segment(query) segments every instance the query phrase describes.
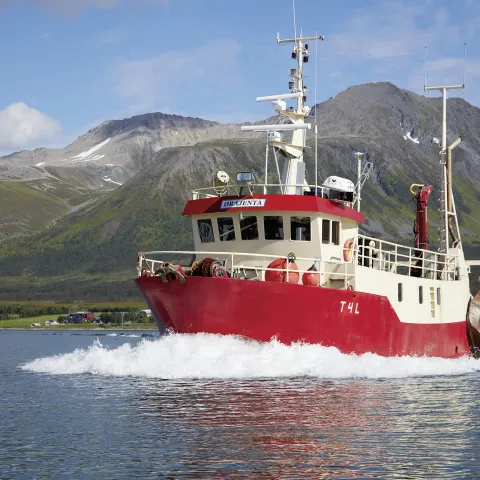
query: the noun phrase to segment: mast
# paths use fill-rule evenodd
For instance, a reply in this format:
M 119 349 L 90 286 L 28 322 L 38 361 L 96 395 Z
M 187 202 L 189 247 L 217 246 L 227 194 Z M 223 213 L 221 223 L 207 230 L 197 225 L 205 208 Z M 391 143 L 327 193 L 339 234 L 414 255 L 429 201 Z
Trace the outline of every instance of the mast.
M 426 50 L 425 48 L 425 80 L 424 91 L 439 90 L 442 94 L 442 142 L 440 154 L 440 164 L 442 167 L 442 183 L 440 205 L 440 212 L 441 224 L 439 229 L 440 235 L 440 242 L 439 251 L 448 255 L 450 246 L 449 237 L 449 230 L 452 235 L 454 242 L 453 246 L 455 247 L 460 243 L 458 227 L 458 221 L 452 191 L 452 176 L 451 151 L 459 142 L 455 142 L 449 148 L 447 145 L 447 117 L 446 113 L 447 103 L 447 92 L 450 90 L 460 90 L 465 88 L 465 75 L 462 85 L 426 86 Z M 452 224 L 454 221 L 457 228 L 457 237 L 453 232 Z
M 294 125 L 300 127 L 293 132 L 290 144 L 283 142 L 278 142 L 276 145 L 285 158 L 285 162 L 281 177 L 281 182 L 284 186 L 284 193 L 291 194 L 302 194 L 304 189 L 300 185 L 307 184 L 305 177 L 305 165 L 303 159 L 303 152 L 306 145 L 306 133 L 302 128 L 305 123 L 305 118 L 311 110 L 304 105 L 307 98 L 308 89 L 303 80 L 303 71 L 304 63 L 308 62 L 309 57 L 308 48 L 308 41 L 312 41 L 325 40 L 323 35 L 308 37 L 299 36 L 292 39 L 281 39 L 277 32 L 277 44 L 281 45 L 289 43 L 293 43 L 292 58 L 297 60 L 297 68 L 290 71 L 290 76 L 292 79 L 289 83 L 289 87 L 292 93 L 298 94 L 295 109 L 283 109 L 277 113 L 287 117 Z
M 305 164 L 303 160 L 303 152 L 306 146 L 306 130 L 311 129 L 311 123 L 305 123 L 305 118 L 309 113 L 311 108 L 305 105 L 308 89 L 303 80 L 303 66 L 309 60 L 308 41 L 324 40 L 324 35 L 318 35 L 311 37 L 303 37 L 301 32 L 297 38 L 295 8 L 295 1 L 293 0 L 294 28 L 294 39 L 281 39 L 277 32 L 277 45 L 290 43 L 294 44 L 291 57 L 297 61 L 297 67 L 290 70 L 289 88 L 291 93 L 258 97 L 256 102 L 271 101 L 276 114 L 287 117 L 291 124 L 262 125 L 242 126 L 240 130 L 245 131 L 267 132 L 267 142 L 273 150 L 278 172 L 279 170 L 277 153 L 284 158 L 283 174 L 279 174 L 280 188 L 281 193 L 302 195 L 304 191 L 309 189 L 305 174 Z M 264 193 L 267 193 L 267 177 L 268 145 L 265 157 Z M 283 131 L 292 131 L 291 140 L 287 143 L 279 133 Z M 296 108 L 287 108 L 286 99 L 296 99 Z M 317 136 L 317 128 L 315 123 L 315 136 Z M 315 171 L 315 184 L 317 179 L 317 175 Z

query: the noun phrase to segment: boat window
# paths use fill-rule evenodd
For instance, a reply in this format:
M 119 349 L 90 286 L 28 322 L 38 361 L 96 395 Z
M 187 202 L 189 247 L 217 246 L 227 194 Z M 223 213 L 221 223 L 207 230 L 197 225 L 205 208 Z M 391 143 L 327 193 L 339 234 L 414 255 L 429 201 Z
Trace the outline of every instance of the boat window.
M 255 240 L 259 239 L 258 232 L 257 216 L 249 216 L 242 219 L 240 219 L 240 223 L 241 235 L 242 240 Z
M 284 240 L 283 217 L 279 216 L 265 216 L 264 220 L 265 240 Z
M 213 230 L 212 223 L 211 219 L 201 219 L 203 220 L 198 220 L 198 229 L 200 238 L 202 243 L 208 243 L 213 242 L 215 241 L 214 236 Z
M 437 288 L 437 305 L 440 305 L 441 303 L 441 289 L 439 288 Z
M 330 243 L 330 220 L 323 219 L 322 222 L 322 243 L 326 244 Z
M 423 304 L 423 286 L 419 286 L 419 303 L 422 304 Z
M 234 225 L 232 217 L 221 217 L 217 219 L 220 241 L 231 241 L 235 240 L 235 232 Z
M 398 283 L 398 301 L 401 302 L 403 301 L 403 285 L 402 283 Z
M 336 221 L 332 221 L 332 239 L 331 243 L 332 243 L 335 245 L 339 245 L 340 243 L 340 222 Z
M 310 221 L 311 221 L 310 217 L 291 217 L 291 240 L 302 241 L 311 241 L 311 225 Z

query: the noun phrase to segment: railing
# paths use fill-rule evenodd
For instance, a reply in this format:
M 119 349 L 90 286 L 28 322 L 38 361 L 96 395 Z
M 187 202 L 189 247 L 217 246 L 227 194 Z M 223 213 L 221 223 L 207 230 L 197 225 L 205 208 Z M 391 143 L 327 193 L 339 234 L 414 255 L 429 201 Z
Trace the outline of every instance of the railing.
M 328 283 L 332 286 L 334 281 L 342 283 L 338 287 L 347 288 L 355 277 L 355 266 L 358 265 L 395 274 L 414 277 L 452 281 L 460 279 L 459 259 L 457 254 L 446 254 L 404 246 L 364 235 L 358 235 L 353 247 L 344 247 L 342 252 L 349 252 L 345 257 L 348 261 L 337 259 L 324 260 L 318 257 L 296 257 L 296 261 L 315 267 L 316 271 L 291 268 L 288 256 L 271 255 L 240 252 L 194 251 L 153 251 L 138 254 L 138 275 L 155 276 L 158 269 L 167 263 L 184 265 L 187 275 L 191 274 L 193 262 L 209 257 L 221 262 L 222 266 L 229 271 L 230 277 L 264 281 L 266 272 L 285 272 L 287 283 L 291 273 L 297 273 L 301 276 L 307 272 L 320 274 L 319 286 L 324 286 Z M 269 268 L 268 266 L 274 259 L 284 259 L 286 268 Z M 168 256 L 172 259 L 167 262 L 164 258 Z
M 315 191 L 315 185 L 295 184 L 265 184 L 248 184 L 247 185 L 231 184 L 208 187 L 192 190 L 192 199 L 209 198 L 223 196 L 237 196 L 246 192 L 249 194 L 281 194 L 287 191 L 287 189 L 291 187 L 296 188 L 311 188 L 312 196 Z M 317 196 L 326 197 L 328 192 L 327 188 L 319 186 L 316 186 Z
M 232 278 L 255 279 L 265 281 L 265 273 L 269 271 L 285 273 L 287 283 L 292 273 L 300 275 L 299 283 L 302 283 L 301 278 L 304 273 L 318 273 L 320 277 L 319 286 L 324 286 L 330 277 L 334 276 L 336 280 L 342 280 L 344 288 L 347 288 L 354 277 L 354 273 L 348 271 L 352 262 L 325 261 L 318 258 L 302 257 L 296 257 L 296 261 L 308 263 L 315 266 L 316 271 L 300 269 L 291 269 L 288 256 L 257 254 L 238 252 L 177 251 L 152 251 L 139 253 L 137 269 L 139 275 L 155 276 L 157 269 L 167 263 L 164 259 L 154 258 L 152 256 L 173 257 L 171 262 L 182 265 L 188 274 L 197 256 L 204 258 L 211 257 L 218 261 L 222 262 L 223 266 L 229 271 Z M 282 259 L 286 261 L 286 268 L 268 268 L 269 263 L 277 259 Z M 333 265 L 338 268 L 334 272 L 326 270 L 327 265 Z M 258 261 L 258 265 L 245 264 L 245 258 L 251 261 Z
M 329 188 L 320 186 L 300 184 L 251 184 L 247 185 L 229 184 L 228 185 L 214 186 L 191 190 L 193 200 L 205 198 L 210 198 L 228 196 L 233 196 L 261 194 L 285 194 L 289 188 L 295 188 L 310 189 L 310 192 L 304 192 L 303 195 L 309 195 L 314 196 L 316 191 L 316 196 L 324 198 L 329 198 Z M 352 207 L 352 203 L 341 199 L 331 198 L 334 200 Z
M 459 280 L 459 266 L 458 255 L 454 254 L 447 254 L 404 246 L 375 238 L 362 235 L 358 235 L 358 239 L 356 244 L 359 265 L 402 275 L 433 279 L 450 280 Z

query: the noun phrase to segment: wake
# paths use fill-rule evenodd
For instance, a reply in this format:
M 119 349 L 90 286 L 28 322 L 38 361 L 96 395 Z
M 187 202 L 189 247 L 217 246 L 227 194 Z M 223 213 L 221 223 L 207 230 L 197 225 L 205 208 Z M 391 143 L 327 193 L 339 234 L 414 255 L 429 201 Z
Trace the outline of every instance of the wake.
M 201 334 L 192 335 L 174 334 L 151 340 L 142 339 L 136 344 L 127 344 L 114 348 L 105 348 L 97 338 L 89 348 L 75 350 L 70 353 L 37 359 L 19 367 L 26 371 L 56 375 L 87 374 L 122 377 L 127 376 L 168 379 L 240 379 L 302 377 L 313 377 L 323 379 L 344 379 L 357 378 L 384 379 L 414 377 L 459 375 L 480 371 L 480 362 L 468 357 L 450 360 L 438 358 L 418 357 L 381 357 L 375 354 L 353 355 L 342 354 L 335 348 L 316 345 L 296 344 L 287 346 L 276 341 L 261 343 L 232 336 Z

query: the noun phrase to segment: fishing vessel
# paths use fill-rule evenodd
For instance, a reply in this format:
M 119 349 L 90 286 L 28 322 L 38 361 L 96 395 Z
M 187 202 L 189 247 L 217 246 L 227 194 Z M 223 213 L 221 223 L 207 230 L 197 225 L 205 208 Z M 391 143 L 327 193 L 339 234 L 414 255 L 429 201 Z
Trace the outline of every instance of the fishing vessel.
M 470 266 L 465 259 L 452 189 L 452 152 L 462 139 L 447 145 L 446 104 L 447 91 L 464 85 L 424 88 L 440 90 L 443 97 L 443 132 L 439 147 L 442 176 L 439 238 L 438 249 L 429 249 L 428 201 L 433 185 L 412 184 L 410 190 L 416 202 L 416 218 L 412 245 L 403 245 L 362 234 L 360 230 L 365 218 L 361 211 L 361 188 L 372 166 L 362 151 L 357 154 L 358 172 L 356 182 L 334 175 L 319 181 L 316 153 L 313 179 L 307 179 L 304 158 L 307 130 L 312 129 L 303 72 L 309 57 L 309 43 L 325 40 L 322 36 L 281 39 L 277 33 L 277 44 L 291 44 L 295 67 L 290 70 L 289 93 L 257 97 L 258 102 L 268 101 L 285 121 L 277 124 L 243 126 L 241 130 L 263 132 L 267 139 L 263 181 L 258 181 L 252 172 L 237 172 L 234 182 L 226 172 L 218 172 L 211 186 L 194 190 L 182 213 L 192 220 L 194 250 L 190 251 L 165 251 L 139 252 L 137 262 L 138 276 L 135 281 L 151 310 L 161 332 L 200 333 L 235 335 L 266 342 L 273 339 L 288 344 L 299 342 L 335 347 L 345 353 L 363 354 L 369 352 L 384 356 L 418 355 L 422 356 L 457 357 L 473 353 L 477 357 L 480 344 L 480 293 L 473 299 L 469 289 Z

